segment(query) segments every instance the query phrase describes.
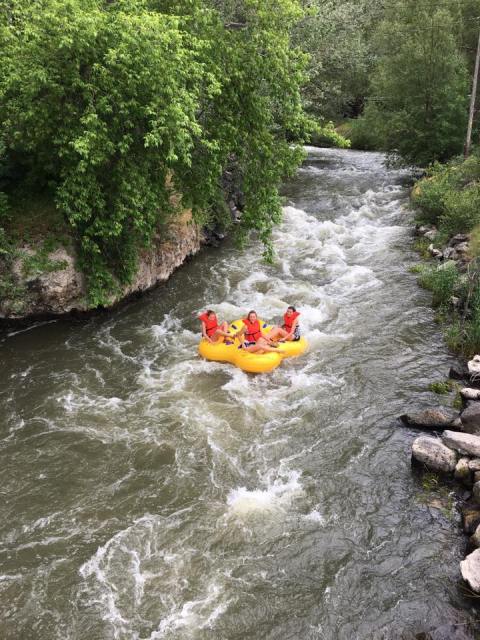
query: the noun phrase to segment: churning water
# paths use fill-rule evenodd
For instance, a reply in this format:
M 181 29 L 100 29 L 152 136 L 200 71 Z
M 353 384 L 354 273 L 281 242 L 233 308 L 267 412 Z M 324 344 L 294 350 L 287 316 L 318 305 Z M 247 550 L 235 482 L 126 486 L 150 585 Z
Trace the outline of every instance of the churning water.
M 203 252 L 177 272 L 166 285 L 115 313 L 83 323 L 54 322 L 6 335 L 1 343 L 0 439 L 0 637 L 5 640 L 247 640 L 364 640 L 410 638 L 413 633 L 435 629 L 445 638 L 468 637 L 474 614 L 458 583 L 462 544 L 454 522 L 428 502 L 408 465 L 413 433 L 397 427 L 393 419 L 407 408 L 435 403 L 427 383 L 443 377 L 451 363 L 428 305 L 428 298 L 407 271 L 413 260 L 404 174 L 385 170 L 381 154 L 309 149 L 309 158 L 286 189 L 285 223 L 274 233 L 278 258 L 274 267 L 263 264 L 258 245 L 242 252 L 226 243 L 222 248 Z M 210 305 L 224 318 L 234 319 L 254 307 L 263 318 L 279 318 L 288 303 L 300 307 L 302 329 L 311 344 L 310 352 L 298 360 L 287 360 L 272 374 L 253 377 L 229 365 L 205 362 L 196 355 L 199 327 L 194 314 Z

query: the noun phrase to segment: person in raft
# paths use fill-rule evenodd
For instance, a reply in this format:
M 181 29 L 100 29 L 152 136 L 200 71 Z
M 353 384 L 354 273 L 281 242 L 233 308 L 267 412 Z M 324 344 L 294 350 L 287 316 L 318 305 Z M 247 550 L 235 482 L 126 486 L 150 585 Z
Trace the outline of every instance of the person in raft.
M 298 318 L 300 314 L 294 306 L 289 306 L 286 311 L 283 317 L 284 323 L 282 328 L 274 328 L 271 333 L 277 329 L 281 329 L 276 334 L 274 339 L 278 339 L 288 341 L 296 341 L 300 340 L 300 331 Z
M 293 306 L 289 306 L 286 311 L 283 317 L 284 321 L 282 327 L 276 326 L 272 327 L 270 331 L 265 336 L 269 342 L 275 342 L 296 341 L 300 340 L 300 331 L 298 318 L 300 314 Z
M 202 335 L 208 342 L 213 343 L 221 342 L 226 337 L 230 337 L 228 330 L 228 322 L 223 322 L 220 326 L 218 323 L 217 317 L 214 311 L 208 310 L 200 315 L 199 318 L 202 324 Z
M 273 345 L 273 341 L 270 335 L 266 335 L 262 334 L 261 327 L 256 312 L 252 310 L 248 313 L 247 317 L 243 319 L 243 327 L 237 332 L 236 337 L 238 337 L 241 343 L 240 347 L 252 353 L 262 353 L 269 352 L 284 353 Z

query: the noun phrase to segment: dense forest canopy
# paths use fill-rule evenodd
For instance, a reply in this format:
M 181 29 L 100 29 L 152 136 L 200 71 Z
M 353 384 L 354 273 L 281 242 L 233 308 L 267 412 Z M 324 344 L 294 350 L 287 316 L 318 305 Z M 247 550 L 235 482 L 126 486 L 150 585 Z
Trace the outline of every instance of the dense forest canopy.
M 366 133 L 366 146 L 384 149 L 403 162 L 426 164 L 451 157 L 462 150 L 480 12 L 477 0 L 337 0 L 7 0 L 0 7 L 0 213 L 6 221 L 0 229 L 4 254 L 8 253 L 8 215 L 23 215 L 14 205 L 19 193 L 50 198 L 73 232 L 89 279 L 91 301 L 98 303 L 119 284 L 130 281 L 135 271 L 138 247 L 147 245 L 168 217 L 175 214 L 172 193 L 181 194 L 181 206 L 191 208 L 195 219 L 202 224 L 229 223 L 221 176 L 234 164 L 245 203 L 239 235 L 255 229 L 271 256 L 270 233 L 281 214 L 278 185 L 295 170 L 302 157 L 302 146 L 312 132 L 321 128 L 334 138 L 326 123 L 354 117 L 352 136 Z

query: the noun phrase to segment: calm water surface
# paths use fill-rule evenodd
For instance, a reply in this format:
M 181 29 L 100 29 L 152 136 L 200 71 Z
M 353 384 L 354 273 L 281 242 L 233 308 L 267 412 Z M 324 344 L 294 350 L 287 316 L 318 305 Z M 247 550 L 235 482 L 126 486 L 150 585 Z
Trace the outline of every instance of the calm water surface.
M 7 640 L 307 640 L 364 640 L 408 638 L 414 633 L 442 628 L 442 638 L 474 637 L 469 627 L 476 616 L 458 581 L 463 544 L 455 523 L 434 506 L 409 468 L 409 450 L 414 433 L 397 427 L 393 419 L 408 407 L 423 407 L 438 401 L 426 390 L 429 382 L 444 378 L 452 361 L 441 341 L 425 294 L 407 269 L 413 262 L 404 173 L 385 170 L 381 154 L 309 149 L 309 158 L 286 189 L 285 223 L 275 232 L 278 261 L 273 267 L 263 264 L 258 245 L 242 253 L 227 243 L 221 249 L 206 251 L 179 270 L 166 285 L 115 313 L 82 323 L 56 322 L 4 335 L 0 344 L 0 638 Z M 297 304 L 311 349 L 302 359 L 286 361 L 273 374 L 254 377 L 228 365 L 205 362 L 196 356 L 199 326 L 194 314 L 210 305 L 224 318 L 234 319 L 254 307 L 266 318 L 279 318 L 287 304 Z

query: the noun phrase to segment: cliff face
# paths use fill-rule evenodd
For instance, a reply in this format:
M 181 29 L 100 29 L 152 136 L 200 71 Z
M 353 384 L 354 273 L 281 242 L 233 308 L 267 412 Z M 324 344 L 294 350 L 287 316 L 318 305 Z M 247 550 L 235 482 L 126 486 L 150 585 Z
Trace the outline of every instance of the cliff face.
M 84 276 L 77 267 L 76 256 L 73 248 L 60 247 L 42 257 L 41 262 L 37 258 L 36 246 L 25 245 L 19 249 L 18 254 L 7 273 L 3 273 L 3 281 L 9 284 L 1 289 L 0 302 L 0 320 L 21 320 L 36 316 L 61 315 L 73 312 L 84 312 L 93 309 L 88 303 Z M 132 283 L 124 287 L 120 294 L 111 298 L 108 306 L 112 306 L 128 296 L 145 291 L 168 279 L 175 269 L 181 265 L 187 257 L 198 252 L 202 245 L 203 235 L 199 227 L 191 222 L 189 214 L 185 214 L 180 220 L 170 226 L 165 237 L 155 237 L 150 248 L 140 252 L 137 274 Z

